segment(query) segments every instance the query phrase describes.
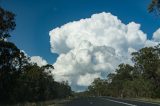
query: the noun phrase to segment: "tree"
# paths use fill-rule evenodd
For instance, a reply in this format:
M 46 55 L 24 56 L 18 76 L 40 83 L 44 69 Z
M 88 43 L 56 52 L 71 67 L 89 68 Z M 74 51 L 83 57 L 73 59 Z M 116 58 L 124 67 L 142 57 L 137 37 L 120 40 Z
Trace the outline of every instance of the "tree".
M 16 16 L 12 13 L 8 11 L 7 11 L 0 7 L 0 91 L 1 93 L 0 98 L 0 102 L 12 101 L 14 99 L 12 98 L 14 93 L 12 88 L 16 87 L 17 85 L 17 79 L 21 73 L 21 69 L 28 63 L 28 59 L 23 52 L 22 52 L 12 43 L 7 41 L 7 38 L 10 37 L 10 33 L 15 27 L 16 26 L 14 17 Z
M 58 99 L 59 98 L 64 98 L 70 96 L 71 96 L 72 90 L 71 92 L 71 87 L 69 86 L 67 81 L 63 81 L 59 83 L 57 82 L 55 82 L 55 87 L 56 93 L 55 93 Z
M 106 80 L 101 80 L 100 78 L 96 78 L 88 88 L 89 91 L 91 95 L 100 96 L 108 95 L 106 93 L 106 91 L 108 83 Z
M 158 45 L 159 46 L 151 47 L 147 47 L 143 48 L 140 50 L 139 51 L 139 52 L 132 53 L 133 57 L 132 59 L 135 63 L 135 66 L 134 66 L 139 73 L 141 74 L 144 79 L 148 80 L 148 79 L 152 81 L 150 82 L 152 82 L 154 86 L 155 95 L 155 97 L 157 93 L 158 94 L 160 90 L 160 76 L 159 71 L 160 67 L 159 69 L 160 65 L 160 46 Z
M 21 70 L 27 63 L 27 58 L 24 53 L 19 50 L 14 44 L 10 42 L 0 41 L 0 90 L 1 94 L 0 97 L 0 101 L 3 101 L 4 102 L 8 100 L 12 100 L 11 96 L 13 95 L 13 89 L 10 88 L 15 88 L 13 87 L 17 86 L 17 82 L 16 80 L 22 72 L 22 70 Z
M 56 96 L 54 95 L 50 96 L 52 93 L 50 87 L 51 86 L 53 86 L 54 80 L 52 76 L 50 76 L 46 71 L 45 73 L 45 69 L 36 65 L 37 64 L 29 64 L 23 68 L 23 74 L 21 74 L 21 75 L 18 79 L 19 84 L 17 88 L 15 86 L 15 91 L 17 95 L 18 96 L 14 96 L 19 98 L 16 98 L 20 100 L 17 100 L 22 102 L 28 101 L 32 101 L 30 102 L 37 101 L 48 100 L 50 97 L 50 99 L 52 98 L 53 100 L 53 96 Z
M 118 96 L 122 97 L 126 96 L 123 94 L 125 93 L 124 88 L 125 83 L 128 81 L 132 81 L 133 79 L 132 75 L 133 73 L 134 68 L 131 66 L 127 64 L 120 64 L 118 68 L 116 70 L 116 74 L 109 74 L 108 76 L 109 88 L 108 86 L 110 93 L 110 95 L 114 96 Z
M 8 34 L 10 33 L 10 31 L 14 30 L 16 25 L 15 22 L 15 14 L 14 14 L 11 12 L 7 11 L 0 7 L 0 40 L 4 40 L 12 35 Z
M 14 30 L 15 26 L 16 26 L 14 18 L 14 14 L 1 8 L 0 9 L 0 103 L 8 103 L 13 104 L 11 103 L 25 102 L 42 101 L 49 100 L 57 98 L 63 98 L 69 96 L 71 93 L 71 89 L 67 82 L 64 82 L 60 83 L 55 81 L 51 72 L 54 68 L 52 65 L 47 65 L 40 67 L 36 64 L 30 63 L 30 58 L 25 55 L 20 49 L 18 49 L 14 43 L 8 41 L 7 38 L 10 37 L 10 31 Z
M 160 0 L 152 0 L 148 7 L 148 12 L 151 12 L 149 13 L 154 12 L 158 15 L 160 15 Z

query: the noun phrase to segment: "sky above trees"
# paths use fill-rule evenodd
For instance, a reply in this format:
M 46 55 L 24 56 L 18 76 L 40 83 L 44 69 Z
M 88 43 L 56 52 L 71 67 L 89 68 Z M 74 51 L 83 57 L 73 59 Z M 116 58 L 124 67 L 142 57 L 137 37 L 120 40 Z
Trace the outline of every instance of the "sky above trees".
M 68 80 L 70 85 L 72 85 L 74 90 L 84 90 L 85 86 L 88 86 L 94 79 L 98 77 L 102 78 L 106 78 L 107 74 L 114 71 L 115 68 L 121 63 L 128 63 L 132 64 L 130 57 L 130 53 L 146 46 L 156 45 L 159 41 L 160 36 L 160 30 L 156 30 L 159 28 L 160 22 L 159 18 L 153 14 L 149 14 L 147 11 L 147 7 L 150 2 L 150 0 L 141 1 L 137 0 L 132 1 L 128 0 L 120 1 L 115 0 L 109 1 L 104 0 L 100 1 L 94 0 L 81 0 L 77 1 L 73 0 L 65 1 L 67 0 L 29 0 L 25 1 L 17 0 L 13 1 L 7 0 L 2 0 L 1 3 L 2 7 L 12 11 L 16 14 L 16 21 L 17 25 L 16 29 L 13 33 L 12 32 L 13 36 L 10 40 L 14 42 L 18 47 L 26 52 L 30 56 L 35 56 L 30 59 L 39 63 L 46 64 L 47 62 L 54 65 L 55 69 L 53 73 L 57 81 Z

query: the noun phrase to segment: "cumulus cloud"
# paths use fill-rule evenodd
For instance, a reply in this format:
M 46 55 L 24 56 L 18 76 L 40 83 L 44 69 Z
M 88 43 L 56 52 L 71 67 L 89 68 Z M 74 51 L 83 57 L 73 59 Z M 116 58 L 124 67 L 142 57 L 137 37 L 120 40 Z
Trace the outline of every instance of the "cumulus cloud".
M 132 64 L 131 59 L 131 53 L 138 50 L 143 47 L 148 46 L 154 45 L 158 42 L 159 36 L 158 34 L 160 31 L 154 34 L 153 40 L 147 40 L 147 36 L 140 28 L 140 24 L 134 23 L 136 22 L 131 22 L 126 25 L 123 23 L 115 16 L 110 13 L 101 12 L 103 13 L 91 15 L 91 18 L 82 19 L 78 21 L 70 22 L 60 27 L 54 29 L 50 31 L 49 36 L 50 34 L 50 39 L 51 49 L 53 53 L 58 53 L 59 55 L 55 64 L 54 65 L 55 69 L 53 72 L 56 81 L 68 80 L 70 85 L 71 85 L 73 90 L 80 90 L 77 88 L 89 86 L 93 80 L 93 79 L 98 77 L 102 78 L 106 78 L 107 74 L 114 71 L 120 63 L 125 63 Z M 80 89 L 83 90 L 85 89 Z
M 40 65 L 40 67 L 48 64 L 47 61 L 42 58 L 43 57 L 37 56 L 30 56 L 23 50 L 20 51 L 23 52 L 25 56 L 30 58 L 28 62 L 35 64 L 36 63 L 39 67 Z
M 129 47 L 133 47 L 137 49 L 138 49 L 144 46 L 144 42 L 146 41 L 146 34 L 143 33 L 139 28 L 140 28 L 140 24 L 135 24 L 137 23 L 132 22 L 127 25 L 123 24 L 117 17 L 112 15 L 113 14 L 102 12 L 104 13 L 96 14 L 92 15 L 91 18 L 86 19 L 82 19 L 79 21 L 71 22 L 66 24 L 59 28 L 54 29 L 51 31 L 50 32 L 50 40 L 52 51 L 53 52 L 60 54 L 62 53 L 66 53 L 75 48 L 77 48 L 82 41 L 86 40 L 92 43 L 93 45 L 98 46 L 104 45 L 106 46 L 110 46 L 116 48 L 116 52 L 123 52 L 125 53 Z M 137 43 L 135 46 L 135 41 L 137 41 Z
M 155 32 L 153 34 L 153 40 L 157 42 L 160 42 L 160 28 Z
M 39 67 L 40 65 L 40 67 L 46 65 L 47 63 L 48 62 L 41 57 L 39 56 L 32 56 L 30 59 L 31 64 L 32 63 L 36 63 Z
M 81 75 L 80 74 L 79 79 L 77 83 L 77 84 L 81 86 L 89 86 L 91 82 L 93 82 L 95 78 L 99 78 L 101 76 L 100 73 L 96 73 L 92 74 L 86 73 L 85 75 Z M 87 79 L 87 83 L 86 81 Z
M 160 28 L 158 29 L 154 32 L 151 40 L 147 40 L 145 44 L 146 47 L 152 46 L 156 46 L 156 45 L 160 44 Z

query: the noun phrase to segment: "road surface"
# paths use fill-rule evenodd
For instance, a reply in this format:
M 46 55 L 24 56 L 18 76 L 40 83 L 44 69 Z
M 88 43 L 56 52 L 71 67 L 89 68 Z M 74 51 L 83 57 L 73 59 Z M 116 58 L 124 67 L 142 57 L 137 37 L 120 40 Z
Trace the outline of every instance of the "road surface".
M 135 101 L 120 99 L 108 97 L 89 97 L 87 98 L 81 98 L 75 99 L 65 104 L 64 106 L 160 106 L 159 104 L 154 103 L 150 103 L 139 101 Z

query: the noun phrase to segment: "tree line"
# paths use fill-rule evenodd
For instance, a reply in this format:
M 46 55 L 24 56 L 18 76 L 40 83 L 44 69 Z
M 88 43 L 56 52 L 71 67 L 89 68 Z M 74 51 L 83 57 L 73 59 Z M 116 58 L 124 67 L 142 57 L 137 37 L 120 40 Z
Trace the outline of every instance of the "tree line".
M 30 58 L 25 55 L 16 45 L 7 39 L 11 36 L 10 32 L 14 30 L 16 26 L 15 19 L 15 14 L 0 7 L 0 104 L 10 103 L 29 102 L 42 101 L 54 99 L 59 98 L 64 98 L 71 95 L 71 88 L 68 84 L 67 82 L 56 82 L 51 74 L 51 70 L 55 68 L 51 65 L 47 65 L 40 67 L 35 63 L 36 64 L 34 64 L 30 62 Z
M 143 48 L 136 52 L 132 53 L 132 60 L 134 64 L 134 66 L 132 66 L 128 64 L 120 64 L 114 73 L 109 74 L 105 80 L 99 78 L 95 79 L 93 83 L 88 87 L 88 90 L 85 95 L 96 96 L 104 96 L 123 97 L 131 97 L 135 98 L 139 97 L 152 98 L 160 98 L 160 45 L 158 45 L 154 47 L 147 47 Z

